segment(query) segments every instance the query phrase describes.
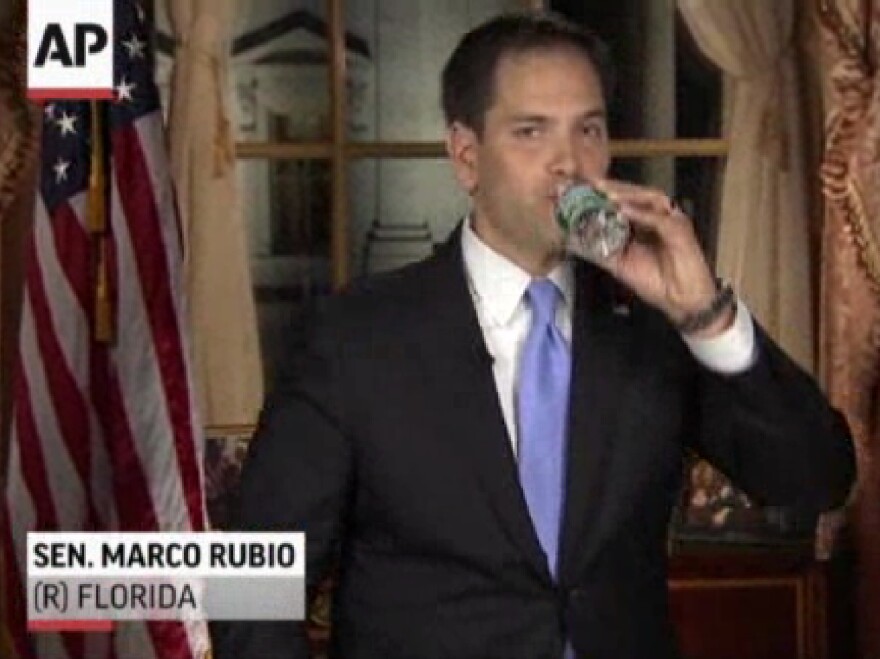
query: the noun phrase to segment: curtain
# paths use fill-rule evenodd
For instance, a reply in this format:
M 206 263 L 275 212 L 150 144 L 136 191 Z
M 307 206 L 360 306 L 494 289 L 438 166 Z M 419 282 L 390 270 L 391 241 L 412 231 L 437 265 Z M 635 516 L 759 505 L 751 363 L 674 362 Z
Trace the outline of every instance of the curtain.
M 39 118 L 36 108 L 27 103 L 24 76 L 26 55 L 25 34 L 25 1 L 4 4 L 0 12 L 0 62 L 5 63 L 0 68 L 0 486 L 4 485 L 7 464 L 8 432 L 11 415 L 11 375 L 16 354 L 23 279 L 22 262 L 23 240 L 30 227 L 33 211 L 39 129 Z M 10 631 L 4 623 L 0 628 L 0 657 L 16 657 Z M 0 555 L 0 573 L 7 574 L 2 564 L 6 557 Z M 0 578 L 0 593 L 6 588 L 5 578 Z M 6 612 L 0 609 L 0 621 L 7 620 Z
M 229 0 L 166 0 L 176 44 L 169 122 L 172 175 L 176 185 L 187 254 L 187 276 L 193 352 L 203 420 L 209 430 L 254 424 L 262 399 L 262 373 L 256 317 L 248 261 L 247 238 L 238 197 L 233 136 L 229 116 L 227 77 L 229 34 L 234 3 Z
M 838 0 L 816 0 L 822 35 L 825 100 L 825 148 L 821 173 L 825 212 L 822 236 L 821 280 L 820 371 L 832 402 L 846 414 L 854 434 L 859 468 L 858 481 L 851 508 L 854 544 L 857 552 L 857 620 L 859 656 L 864 659 L 880 657 L 880 404 L 880 245 L 880 90 L 874 69 L 880 49 L 880 7 L 874 5 L 872 13 L 863 12 L 863 3 Z
M 726 133 L 730 146 L 724 177 L 718 228 L 717 269 L 721 276 L 731 281 L 757 319 L 791 356 L 810 372 L 814 365 L 814 348 L 809 223 L 805 193 L 805 172 L 800 95 L 795 65 L 794 0 L 678 0 L 678 7 L 702 52 L 725 72 Z

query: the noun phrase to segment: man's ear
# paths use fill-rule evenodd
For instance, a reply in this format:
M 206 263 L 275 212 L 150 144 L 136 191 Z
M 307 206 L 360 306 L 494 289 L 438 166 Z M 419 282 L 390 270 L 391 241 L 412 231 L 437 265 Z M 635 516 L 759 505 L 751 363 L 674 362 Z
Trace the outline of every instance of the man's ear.
M 454 122 L 447 128 L 446 141 L 447 154 L 453 166 L 455 175 L 459 183 L 469 195 L 476 191 L 478 180 L 477 167 L 479 139 L 475 131 L 469 127 L 459 122 Z

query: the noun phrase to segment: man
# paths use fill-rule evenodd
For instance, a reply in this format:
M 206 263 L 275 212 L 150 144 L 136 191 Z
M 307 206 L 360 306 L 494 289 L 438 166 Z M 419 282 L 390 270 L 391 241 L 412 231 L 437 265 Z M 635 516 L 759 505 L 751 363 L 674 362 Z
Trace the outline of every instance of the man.
M 679 488 L 684 451 L 693 446 L 760 501 L 821 511 L 843 503 L 853 479 L 853 453 L 844 422 L 826 403 L 814 383 L 787 359 L 714 278 L 698 246 L 691 223 L 660 191 L 603 179 L 609 162 L 602 50 L 593 36 L 545 14 L 519 14 L 494 19 L 464 37 L 443 72 L 443 99 L 448 125 L 447 147 L 458 180 L 472 198 L 472 212 L 438 254 L 420 263 L 359 285 L 329 302 L 268 403 L 243 472 L 239 522 L 243 529 L 306 531 L 310 586 L 336 565 L 332 636 L 333 655 L 350 659 L 553 659 L 576 656 L 594 659 L 658 659 L 676 656 L 667 614 L 665 556 L 667 522 Z M 626 249 L 599 267 L 566 259 L 553 213 L 561 185 L 584 180 L 606 192 L 632 221 L 636 236 Z M 265 622 L 232 624 L 217 637 L 219 658 L 306 657 L 306 643 L 299 625 Z

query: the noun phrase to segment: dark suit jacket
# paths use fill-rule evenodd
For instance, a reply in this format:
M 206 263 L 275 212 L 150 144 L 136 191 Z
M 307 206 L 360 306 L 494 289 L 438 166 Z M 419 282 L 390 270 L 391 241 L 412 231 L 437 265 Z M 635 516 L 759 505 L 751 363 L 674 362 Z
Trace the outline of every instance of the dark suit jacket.
M 243 529 L 307 531 L 307 579 L 312 587 L 332 563 L 339 565 L 332 620 L 334 655 L 348 659 L 559 659 L 569 638 L 580 656 L 596 659 L 664 659 L 675 656 L 674 638 L 667 616 L 666 531 L 680 484 L 684 449 L 694 447 L 758 500 L 820 511 L 843 502 L 854 476 L 853 454 L 846 426 L 812 382 L 758 330 L 759 361 L 743 375 L 721 376 L 700 368 L 670 324 L 657 312 L 634 300 L 625 315 L 615 311 L 615 284 L 597 268 L 579 263 L 573 329 L 573 366 L 566 502 L 558 583 L 552 580 L 529 517 L 501 412 L 489 357 L 466 285 L 458 232 L 435 256 L 397 272 L 372 279 L 331 300 L 313 325 L 306 347 L 297 351 L 265 410 L 243 472 L 238 526 Z M 219 659 L 305 658 L 304 631 L 295 623 L 240 623 L 225 624 L 215 640 Z

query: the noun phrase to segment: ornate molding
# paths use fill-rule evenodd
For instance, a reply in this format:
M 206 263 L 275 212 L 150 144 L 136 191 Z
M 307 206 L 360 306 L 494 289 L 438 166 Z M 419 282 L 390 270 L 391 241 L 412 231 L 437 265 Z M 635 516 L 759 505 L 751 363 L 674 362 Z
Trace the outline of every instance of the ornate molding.
M 36 125 L 32 107 L 26 99 L 26 79 L 24 63 L 26 59 L 26 4 L 20 0 L 14 0 L 9 19 L 11 29 L 0 30 L 0 59 L 5 65 L 0 68 L 0 219 L 18 192 L 18 186 L 25 171 L 28 160 L 36 152 Z

